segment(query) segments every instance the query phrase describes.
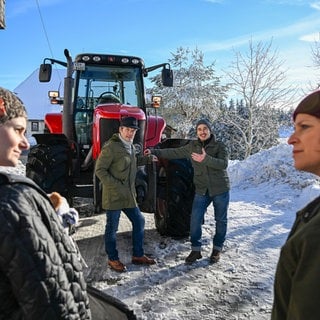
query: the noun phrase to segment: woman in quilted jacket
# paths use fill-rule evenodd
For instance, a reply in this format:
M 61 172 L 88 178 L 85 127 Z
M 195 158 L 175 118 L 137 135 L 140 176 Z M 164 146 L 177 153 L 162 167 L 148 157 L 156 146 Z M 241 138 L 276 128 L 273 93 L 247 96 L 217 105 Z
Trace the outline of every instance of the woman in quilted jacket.
M 22 176 L 0 173 L 0 315 L 0 319 L 47 319 L 91 319 L 91 312 L 89 306 L 89 301 L 80 258 L 68 235 L 64 230 L 47 195 L 31 180 Z M 27 115 L 24 105 L 13 93 L 0 87 L 0 166 L 17 166 L 21 152 L 29 148 L 29 144 L 25 136 L 27 121 Z

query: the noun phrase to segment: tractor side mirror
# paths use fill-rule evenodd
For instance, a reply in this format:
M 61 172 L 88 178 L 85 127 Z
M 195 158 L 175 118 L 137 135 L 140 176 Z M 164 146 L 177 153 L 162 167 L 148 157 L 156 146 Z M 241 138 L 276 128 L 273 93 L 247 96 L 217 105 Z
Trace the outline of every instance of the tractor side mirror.
M 52 69 L 52 65 L 50 64 L 42 64 L 40 65 L 39 74 L 39 81 L 42 82 L 49 82 L 51 79 Z
M 163 68 L 162 71 L 162 83 L 164 86 L 171 87 L 173 86 L 173 71 L 171 69 Z

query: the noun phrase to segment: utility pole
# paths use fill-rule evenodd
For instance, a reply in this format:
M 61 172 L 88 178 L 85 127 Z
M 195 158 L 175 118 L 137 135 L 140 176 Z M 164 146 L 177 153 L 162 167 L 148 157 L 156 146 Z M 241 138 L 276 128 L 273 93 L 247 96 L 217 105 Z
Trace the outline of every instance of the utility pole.
M 5 0 L 0 0 L 0 29 L 5 29 Z

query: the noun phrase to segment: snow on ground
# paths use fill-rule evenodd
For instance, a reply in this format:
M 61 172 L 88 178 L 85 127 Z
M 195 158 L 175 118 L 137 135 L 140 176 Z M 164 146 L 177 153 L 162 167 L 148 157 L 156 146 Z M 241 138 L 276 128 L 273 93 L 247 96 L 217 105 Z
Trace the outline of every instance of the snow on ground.
M 187 265 L 183 262 L 190 250 L 190 243 L 188 239 L 163 238 L 156 232 L 152 214 L 145 214 L 146 220 L 145 252 L 157 258 L 157 265 L 147 267 L 135 266 L 130 263 L 131 232 L 119 235 L 118 244 L 121 257 L 127 265 L 128 271 L 120 275 L 106 267 L 106 259 L 103 247 L 104 216 L 100 216 L 101 221 L 99 225 L 100 238 L 98 237 L 101 247 L 96 262 L 89 266 L 87 274 L 89 280 L 93 285 L 124 302 L 133 310 L 139 319 L 166 320 L 210 319 L 219 320 L 259 320 L 270 319 L 272 304 L 274 275 L 280 248 L 286 239 L 295 217 L 295 212 L 319 194 L 319 181 L 314 175 L 298 172 L 294 169 L 291 154 L 291 147 L 284 143 L 254 155 L 244 161 L 232 161 L 228 167 L 232 186 L 227 239 L 220 262 L 212 265 L 207 262 L 211 251 L 214 225 L 213 208 L 209 207 L 203 227 L 203 258 L 192 265 Z M 100 271 L 94 276 L 93 268 Z M 122 223 L 127 223 L 126 218 L 122 218 Z
M 129 305 L 140 319 L 169 319 L 173 320 L 184 319 L 203 319 L 228 320 L 253 319 L 257 320 L 270 319 L 273 296 L 273 280 L 280 249 L 286 238 L 293 222 L 297 209 L 303 206 L 319 193 L 319 185 L 315 176 L 298 172 L 294 169 L 291 154 L 291 147 L 284 143 L 271 149 L 263 151 L 242 162 L 231 162 L 229 168 L 232 185 L 229 215 L 228 235 L 220 262 L 214 265 L 208 263 L 214 226 L 213 208 L 209 207 L 203 229 L 203 258 L 192 265 L 185 265 L 184 260 L 191 248 L 188 239 L 181 240 L 165 239 L 167 246 L 161 250 L 155 233 L 146 232 L 146 251 L 157 257 L 158 265 L 145 268 L 128 266 L 128 272 L 112 285 L 98 280 L 95 285 L 109 294 L 115 296 Z M 148 214 L 149 228 L 152 224 L 152 217 Z
M 169 238 L 161 239 L 154 229 L 152 215 L 146 215 L 147 222 L 146 239 L 146 252 L 153 254 L 157 259 L 157 265 L 145 268 L 128 265 L 128 272 L 120 276 L 112 272 L 115 281 L 110 285 L 110 270 L 104 273 L 108 281 L 102 279 L 93 283 L 99 288 L 125 302 L 134 310 L 139 319 L 162 319 L 179 320 L 192 319 L 239 320 L 244 319 L 257 320 L 270 319 L 272 304 L 274 275 L 280 248 L 285 241 L 294 219 L 296 211 L 319 194 L 319 182 L 314 175 L 298 172 L 294 169 L 291 154 L 291 146 L 283 144 L 252 156 L 245 161 L 230 162 L 229 170 L 232 186 L 227 239 L 220 262 L 214 265 L 208 263 L 214 226 L 213 208 L 209 207 L 203 227 L 203 258 L 192 265 L 187 265 L 183 262 L 190 250 L 189 239 L 177 240 Z M 166 246 L 163 250 L 159 246 L 160 241 L 165 241 Z

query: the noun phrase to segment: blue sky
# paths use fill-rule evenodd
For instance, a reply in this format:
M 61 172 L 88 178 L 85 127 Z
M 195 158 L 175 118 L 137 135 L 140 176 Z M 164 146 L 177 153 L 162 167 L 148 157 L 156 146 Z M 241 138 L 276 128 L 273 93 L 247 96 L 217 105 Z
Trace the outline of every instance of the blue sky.
M 285 66 L 288 70 L 289 81 L 303 85 L 320 77 L 320 73 L 312 66 L 311 47 L 315 40 L 319 40 L 320 30 L 320 1 L 292 0 L 89 0 L 6 0 L 6 30 L 0 30 L 1 47 L 0 56 L 0 85 L 13 90 L 33 72 L 46 57 L 64 60 L 63 50 L 67 47 L 73 57 L 79 53 L 86 52 L 124 54 L 140 56 L 144 59 L 147 66 L 167 62 L 178 47 L 194 49 L 198 47 L 204 54 L 206 64 L 215 63 L 218 74 L 228 66 L 234 58 L 234 51 L 246 52 L 250 39 L 267 43 L 272 40 L 272 48 L 278 51 L 280 58 L 285 60 Z

